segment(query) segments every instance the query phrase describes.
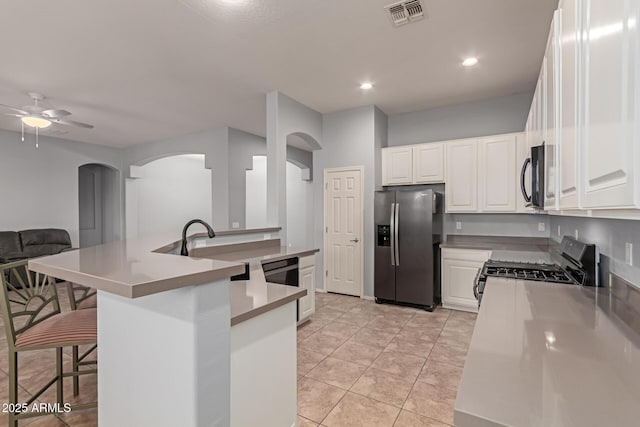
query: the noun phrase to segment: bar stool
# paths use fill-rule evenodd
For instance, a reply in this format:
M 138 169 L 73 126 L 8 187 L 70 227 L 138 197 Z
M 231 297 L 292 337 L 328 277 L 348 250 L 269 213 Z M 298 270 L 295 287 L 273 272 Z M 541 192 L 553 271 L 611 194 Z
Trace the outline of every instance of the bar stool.
M 71 310 L 97 309 L 97 291 L 92 288 L 69 282 L 66 285 Z M 79 371 L 80 366 L 97 365 L 97 361 L 93 360 L 85 361 L 84 359 L 95 350 L 97 349 L 97 345 L 94 345 L 81 355 L 79 355 L 79 346 L 73 346 L 72 351 L 72 367 L 73 371 Z M 79 376 L 73 376 L 73 393 L 75 397 L 79 394 Z
M 97 369 L 79 371 L 63 372 L 63 348 L 84 345 L 95 345 L 97 341 L 97 309 L 79 310 L 61 313 L 59 301 L 54 278 L 37 273 L 29 273 L 26 260 L 0 265 L 0 277 L 2 284 L 0 291 L 0 304 L 7 337 L 9 361 L 9 404 L 13 411 L 9 412 L 9 426 L 18 427 L 18 420 L 55 413 L 55 411 L 39 412 L 27 412 L 15 411 L 18 403 L 18 354 L 26 351 L 48 349 L 56 349 L 56 376 L 25 402 L 28 407 L 55 383 L 58 407 L 63 407 L 64 390 L 63 389 L 63 378 L 97 373 Z M 72 411 L 97 407 L 97 402 L 72 405 Z

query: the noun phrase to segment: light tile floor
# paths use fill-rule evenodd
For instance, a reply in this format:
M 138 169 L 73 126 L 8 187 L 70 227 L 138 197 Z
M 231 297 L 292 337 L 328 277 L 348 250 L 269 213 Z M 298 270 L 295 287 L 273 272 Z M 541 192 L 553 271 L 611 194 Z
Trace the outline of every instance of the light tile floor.
M 380 305 L 368 300 L 335 294 L 316 293 L 316 312 L 310 321 L 298 328 L 298 426 L 307 427 L 378 427 L 440 427 L 453 425 L 453 407 L 475 321 L 475 314 L 437 308 L 432 314 L 423 310 L 392 305 Z
M 369 300 L 333 294 L 317 293 L 316 298 L 316 313 L 310 321 L 298 328 L 298 427 L 355 427 L 360 426 L 441 427 L 453 424 L 453 405 L 476 315 L 439 308 L 432 313 L 421 310 L 391 305 L 379 305 Z M 23 353 L 19 358 L 20 384 L 20 398 L 23 402 L 53 376 L 55 357 L 53 349 Z M 97 410 L 87 410 L 66 415 L 42 417 L 23 421 L 20 426 L 88 427 L 97 425 Z M 94 401 L 97 395 L 96 376 L 81 377 L 81 394 L 77 400 L 72 398 L 70 378 L 65 381 L 65 397 L 73 403 Z M 5 338 L 0 338 L 0 403 L 8 401 L 8 361 Z M 59 289 L 62 311 L 70 309 L 65 290 Z M 47 402 L 54 402 L 55 389 L 51 389 L 41 400 Z M 70 350 L 65 350 L 65 363 L 69 369 L 71 361 Z M 0 425 L 7 425 L 7 415 L 0 411 Z M 5 330 L 0 319 L 1 334 Z

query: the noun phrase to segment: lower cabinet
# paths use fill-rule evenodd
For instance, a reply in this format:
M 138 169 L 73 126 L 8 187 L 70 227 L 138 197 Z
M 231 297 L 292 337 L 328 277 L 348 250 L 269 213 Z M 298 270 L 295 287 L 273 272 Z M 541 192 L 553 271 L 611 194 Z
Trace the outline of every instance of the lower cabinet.
M 314 256 L 299 258 L 299 286 L 302 288 L 307 290 L 307 296 L 304 297 L 298 300 L 299 319 L 299 323 L 304 322 L 314 314 L 315 310 L 315 273 Z
M 484 263 L 491 257 L 491 251 L 486 250 L 442 248 L 442 303 L 444 308 L 474 312 L 478 311 L 478 303 L 473 292 L 473 287 L 477 276 Z

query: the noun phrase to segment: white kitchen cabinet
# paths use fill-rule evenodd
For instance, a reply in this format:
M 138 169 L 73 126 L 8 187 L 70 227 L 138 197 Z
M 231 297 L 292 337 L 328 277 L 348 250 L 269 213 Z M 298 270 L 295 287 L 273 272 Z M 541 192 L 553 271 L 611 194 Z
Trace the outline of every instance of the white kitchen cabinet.
M 516 169 L 517 139 L 515 134 L 483 138 L 479 140 L 479 190 L 482 212 L 516 212 L 516 185 L 518 181 Z
M 315 271 L 314 256 L 307 256 L 299 259 L 299 286 L 302 288 L 307 290 L 307 295 L 304 297 L 298 300 L 299 324 L 310 318 L 315 313 Z
M 478 208 L 478 140 L 476 139 L 463 140 L 450 142 L 446 143 L 446 170 L 445 203 L 447 212 L 476 212 Z
M 382 148 L 382 185 L 403 185 L 412 184 L 414 179 L 413 172 L 413 146 L 400 146 L 396 147 Z
M 581 194 L 582 207 L 588 209 L 611 208 L 640 208 L 640 145 L 638 141 L 638 111 L 639 106 L 638 87 L 638 74 L 640 70 L 638 52 L 640 45 L 638 26 L 640 2 L 627 0 L 583 0 L 583 23 L 584 111 L 580 158 Z
M 578 190 L 579 176 L 578 137 L 579 91 L 578 87 L 579 77 L 579 21 L 579 6 L 582 0 L 564 0 L 560 2 L 557 17 L 558 24 L 555 29 L 559 33 L 558 42 L 559 75 L 558 136 L 559 153 L 558 160 L 558 176 L 559 180 L 558 193 L 560 209 L 577 209 L 579 205 Z
M 413 170 L 414 176 L 413 180 L 416 184 L 439 183 L 444 182 L 445 175 L 444 170 L 445 170 L 444 143 L 428 143 L 413 146 Z
M 552 21 L 543 63 L 544 95 L 544 113 L 543 138 L 545 146 L 545 165 L 544 172 L 545 176 L 544 197 L 544 202 L 545 210 L 557 210 L 557 205 L 558 171 L 559 167 L 558 154 L 557 121 L 559 96 L 558 91 L 558 63 L 557 56 L 558 52 L 555 25 L 556 27 L 558 21 L 556 12 Z
M 477 250 L 442 248 L 442 303 L 444 308 L 475 312 L 478 310 L 478 303 L 473 292 L 473 287 L 477 276 L 484 264 L 491 257 L 491 251 L 483 250 Z

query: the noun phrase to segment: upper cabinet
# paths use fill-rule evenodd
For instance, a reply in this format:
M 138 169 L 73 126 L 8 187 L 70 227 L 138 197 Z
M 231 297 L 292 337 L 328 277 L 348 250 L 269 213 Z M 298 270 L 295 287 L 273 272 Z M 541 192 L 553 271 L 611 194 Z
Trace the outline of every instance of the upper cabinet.
M 414 179 L 413 174 L 413 150 L 412 146 L 401 146 L 382 149 L 382 185 L 403 185 L 412 184 Z
M 428 143 L 419 145 L 413 146 L 413 161 L 414 183 L 419 184 L 436 183 L 440 183 L 444 182 L 445 174 L 444 147 L 444 143 Z
M 638 51 L 640 47 L 638 32 L 640 2 L 628 0 L 584 0 L 576 3 L 581 6 L 583 23 L 583 52 L 584 106 L 582 135 L 580 149 L 582 207 L 587 209 L 608 208 L 640 208 L 640 146 L 638 141 L 639 119 L 638 75 L 640 70 Z
M 484 138 L 479 141 L 479 193 L 481 197 L 481 212 L 515 212 L 517 208 L 516 195 L 517 174 L 516 170 L 517 146 L 517 135 L 500 135 L 502 136 Z
M 447 212 L 474 212 L 478 210 L 478 140 L 474 139 L 457 141 L 446 143 L 446 159 L 447 163 L 446 170 L 445 203 Z
M 555 11 L 552 22 L 542 67 L 542 77 L 544 82 L 543 91 L 544 94 L 543 99 L 544 110 L 543 117 L 543 138 L 545 149 L 545 167 L 544 172 L 545 176 L 544 199 L 545 210 L 552 210 L 557 208 L 558 169 L 559 161 L 558 139 L 557 135 L 559 94 L 558 87 L 559 68 L 557 42 L 556 36 L 558 34 L 555 28 L 558 22 L 557 13 Z
M 557 34 L 559 54 L 558 55 L 560 72 L 559 74 L 558 135 L 559 151 L 558 162 L 561 166 L 559 170 L 558 196 L 560 209 L 575 209 L 579 207 L 578 192 L 578 109 L 579 53 L 579 9 L 576 0 L 561 1 L 557 14 L 555 30 Z

